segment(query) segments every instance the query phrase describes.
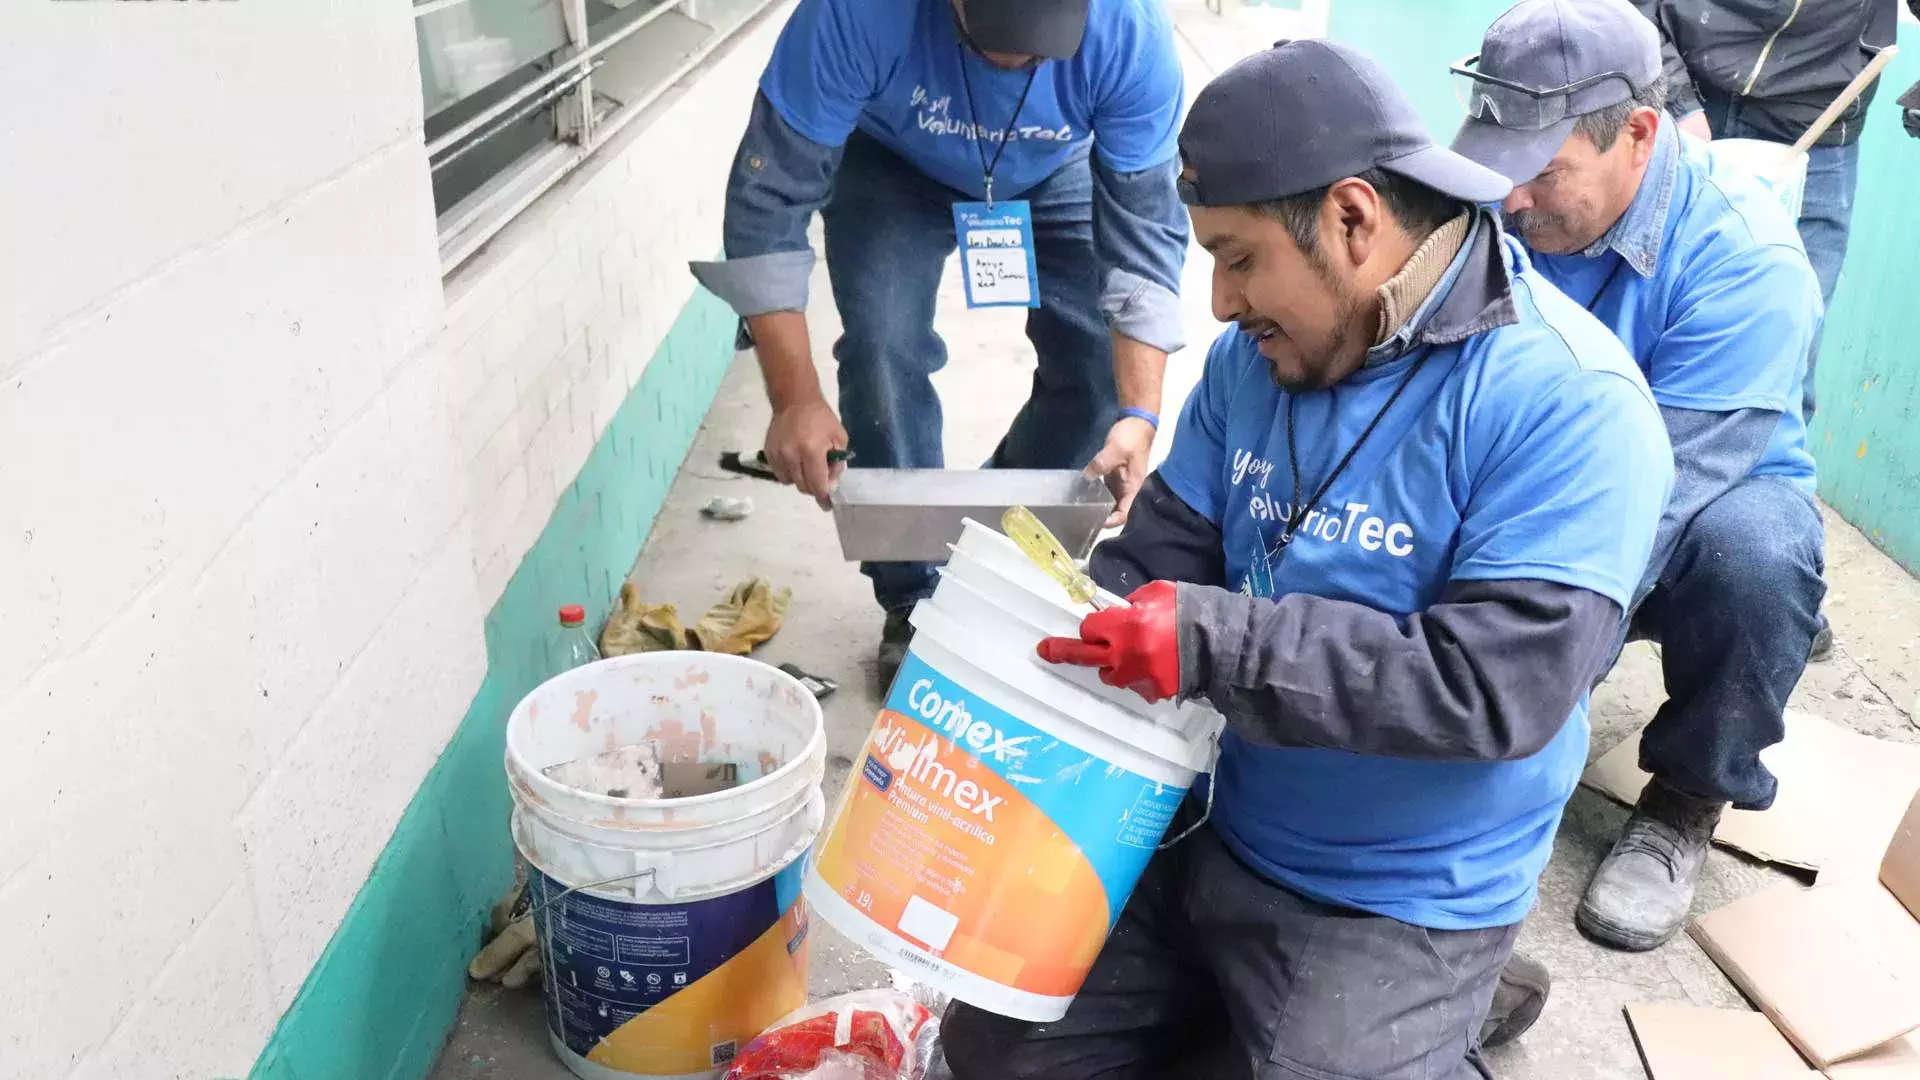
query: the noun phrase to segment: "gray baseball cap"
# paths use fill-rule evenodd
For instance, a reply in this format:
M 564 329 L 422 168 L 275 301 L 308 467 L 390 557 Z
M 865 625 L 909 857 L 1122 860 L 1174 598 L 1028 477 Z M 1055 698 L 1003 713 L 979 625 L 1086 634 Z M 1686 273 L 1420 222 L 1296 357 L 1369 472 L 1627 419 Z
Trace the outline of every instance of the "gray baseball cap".
M 959 5 L 966 36 L 980 51 L 1022 54 L 1062 60 L 1074 57 L 1082 41 L 1088 20 L 1089 0 L 961 0 Z
M 1662 61 L 1658 29 L 1625 0 L 1522 0 L 1489 26 L 1479 54 L 1453 66 L 1456 76 L 1466 80 L 1467 119 L 1452 142 L 1453 149 L 1521 185 L 1530 181 L 1550 162 L 1571 133 L 1577 117 L 1626 101 L 1661 75 Z
M 1192 172 L 1178 183 L 1183 202 L 1201 207 L 1238 206 L 1308 193 L 1374 167 L 1403 176 L 1466 202 L 1482 203 L 1503 200 L 1512 185 L 1498 175 L 1434 143 L 1409 99 L 1375 61 L 1356 50 L 1321 39 L 1281 41 L 1272 48 L 1241 60 L 1215 77 L 1196 96 L 1177 140 L 1184 168 Z

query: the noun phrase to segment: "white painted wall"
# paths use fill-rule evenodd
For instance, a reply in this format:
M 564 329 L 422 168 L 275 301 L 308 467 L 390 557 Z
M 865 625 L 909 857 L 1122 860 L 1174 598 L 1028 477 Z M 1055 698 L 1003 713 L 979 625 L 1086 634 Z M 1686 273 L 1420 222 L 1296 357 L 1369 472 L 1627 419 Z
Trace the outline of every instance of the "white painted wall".
M 398 0 L 334 0 L 311 4 L 9 4 L 6 36 L 28 41 L 0 70 L 0 130 L 0 596 L 0 982 L 0 1079 L 244 1076 L 337 925 L 415 790 L 466 709 L 485 669 L 481 620 L 692 289 L 684 260 L 706 255 L 718 233 L 722 179 L 779 17 L 762 23 L 444 286 L 439 275 L 410 14 Z
M 447 281 L 448 339 L 456 357 L 451 397 L 474 517 L 475 568 L 484 602 L 491 605 L 543 526 L 548 513 L 651 358 L 695 287 L 687 261 L 717 257 L 727 173 L 750 111 L 756 83 L 792 4 L 781 4 L 747 27 L 699 76 L 671 93 L 535 207 Z

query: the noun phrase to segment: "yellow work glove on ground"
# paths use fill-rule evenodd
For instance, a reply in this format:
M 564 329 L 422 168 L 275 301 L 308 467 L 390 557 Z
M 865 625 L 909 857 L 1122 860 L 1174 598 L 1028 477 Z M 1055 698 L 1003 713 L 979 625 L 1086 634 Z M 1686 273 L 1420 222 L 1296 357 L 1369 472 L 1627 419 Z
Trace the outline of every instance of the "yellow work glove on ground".
M 602 631 L 599 648 L 603 658 L 655 651 L 684 650 L 693 647 L 673 604 L 649 604 L 641 601 L 636 587 L 630 581 L 622 584 L 617 602 Z
M 535 928 L 531 918 L 524 917 L 525 883 L 522 879 L 493 907 L 490 920 L 490 939 L 469 964 L 468 973 L 475 980 L 496 982 L 508 989 L 519 989 L 537 981 L 540 973 L 540 953 L 537 947 Z
M 790 607 L 791 593 L 789 589 L 775 589 L 768 580 L 757 576 L 735 586 L 727 598 L 710 609 L 690 632 L 694 644 L 704 651 L 733 655 L 746 656 L 756 646 L 770 639 L 779 630 Z

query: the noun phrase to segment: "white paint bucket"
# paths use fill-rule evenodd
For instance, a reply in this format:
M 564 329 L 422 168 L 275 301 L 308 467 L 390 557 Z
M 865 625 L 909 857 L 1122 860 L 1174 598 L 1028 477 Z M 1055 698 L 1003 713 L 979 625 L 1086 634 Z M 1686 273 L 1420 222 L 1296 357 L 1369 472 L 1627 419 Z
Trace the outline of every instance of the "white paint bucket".
M 825 741 L 820 706 L 797 680 L 756 660 L 704 653 L 668 652 L 611 658 L 560 674 L 526 696 L 508 719 L 506 765 L 515 806 L 511 831 L 528 864 L 551 1043 L 567 1067 L 586 1080 L 702 1080 L 719 1076 L 740 1046 L 806 1000 L 808 908 L 800 893 L 807 852 L 822 825 Z M 626 799 L 568 787 L 543 774 L 551 766 L 641 742 L 653 742 L 663 762 L 733 762 L 740 780 L 732 789 L 686 798 Z
M 1756 139 L 1714 139 L 1706 144 L 1712 171 L 1716 173 L 1743 174 L 1756 180 L 1778 199 L 1793 220 L 1797 221 L 1801 212 L 1807 176 L 1808 157 L 1787 144 Z
M 1195 776 L 1209 766 L 1220 717 L 1202 706 L 1150 705 L 1136 695 L 1100 684 L 1092 670 L 1048 666 L 1033 651 L 1043 636 L 1073 633 L 1085 613 L 1001 535 L 970 520 L 935 593 L 913 611 L 914 640 L 806 877 L 805 892 L 816 913 L 883 961 L 951 996 L 999 1014 L 1042 1023 L 1064 1016 L 1149 857 L 1160 843 Z

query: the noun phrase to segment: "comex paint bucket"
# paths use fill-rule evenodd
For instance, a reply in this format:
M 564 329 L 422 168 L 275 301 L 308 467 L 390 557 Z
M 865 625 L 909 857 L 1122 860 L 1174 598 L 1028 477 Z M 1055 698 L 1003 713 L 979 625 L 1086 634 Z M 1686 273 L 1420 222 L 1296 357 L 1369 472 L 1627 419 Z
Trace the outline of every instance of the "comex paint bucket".
M 1203 706 L 1151 705 L 1129 692 L 1105 686 L 1091 670 L 1054 667 L 1039 660 L 1034 649 L 1044 635 L 1076 633 L 1084 613 L 1004 536 L 970 520 L 933 596 L 912 613 L 915 636 L 805 879 L 805 894 L 819 917 L 918 981 L 985 1010 L 1029 1021 L 1053 1021 L 1065 1014 L 1148 860 L 1161 842 L 1195 776 L 1207 767 L 1221 719 Z
M 551 1043 L 568 1068 L 586 1080 L 690 1080 L 719 1076 L 736 1052 L 766 1026 L 806 1002 L 808 907 L 800 895 L 807 853 L 823 822 L 824 732 L 819 704 L 793 677 L 751 659 L 673 651 L 616 658 L 576 668 L 544 683 L 520 703 L 508 720 L 506 764 L 514 802 L 512 835 L 527 864 Z M 645 742 L 665 763 L 730 762 L 739 770 L 737 787 L 684 798 L 619 798 L 563 785 L 542 772 L 552 766 Z

